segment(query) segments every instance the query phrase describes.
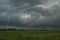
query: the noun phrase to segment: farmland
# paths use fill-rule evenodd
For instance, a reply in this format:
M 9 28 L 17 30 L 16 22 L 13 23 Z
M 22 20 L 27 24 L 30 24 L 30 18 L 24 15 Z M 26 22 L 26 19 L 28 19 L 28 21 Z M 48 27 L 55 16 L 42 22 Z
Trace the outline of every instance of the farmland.
M 0 40 L 60 40 L 60 31 L 28 31 L 26 30 L 27 31 L 22 31 L 18 30 L 20 31 L 14 30 L 16 31 L 8 30 L 10 31 L 6 30 L 8 31 L 0 31 Z

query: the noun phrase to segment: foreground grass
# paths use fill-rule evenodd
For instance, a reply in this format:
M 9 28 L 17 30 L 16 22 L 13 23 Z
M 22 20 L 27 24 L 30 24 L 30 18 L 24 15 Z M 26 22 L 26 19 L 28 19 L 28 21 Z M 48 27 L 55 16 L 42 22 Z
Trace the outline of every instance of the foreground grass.
M 60 40 L 60 31 L 0 31 L 0 40 Z

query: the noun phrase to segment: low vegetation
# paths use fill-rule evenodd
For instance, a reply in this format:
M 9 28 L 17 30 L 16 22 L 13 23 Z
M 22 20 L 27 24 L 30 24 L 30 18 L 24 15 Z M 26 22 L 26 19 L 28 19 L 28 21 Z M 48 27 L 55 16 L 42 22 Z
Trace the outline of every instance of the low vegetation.
M 0 31 L 0 40 L 60 40 L 60 31 L 42 31 L 44 30 L 38 31 L 29 31 L 25 30 L 27 31 L 17 30 L 13 31 L 15 30 L 7 30 L 5 31 Z

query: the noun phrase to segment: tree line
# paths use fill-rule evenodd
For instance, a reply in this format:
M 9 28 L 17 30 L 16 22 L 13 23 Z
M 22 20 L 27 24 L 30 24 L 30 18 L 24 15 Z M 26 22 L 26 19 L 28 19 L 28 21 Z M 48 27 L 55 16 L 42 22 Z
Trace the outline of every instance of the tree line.
M 0 31 L 11 30 L 15 30 L 17 29 L 13 29 L 7 28 L 9 29 L 0 29 Z

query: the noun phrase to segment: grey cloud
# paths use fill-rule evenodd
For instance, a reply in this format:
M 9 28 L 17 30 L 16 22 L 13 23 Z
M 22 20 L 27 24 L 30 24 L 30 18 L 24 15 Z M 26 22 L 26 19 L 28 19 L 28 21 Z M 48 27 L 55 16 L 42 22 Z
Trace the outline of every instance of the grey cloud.
M 56 24 L 56 25 L 60 25 L 60 18 L 59 18 L 60 17 L 60 6 L 59 5 L 60 3 L 59 3 L 59 0 L 56 0 L 54 1 L 54 0 L 47 0 L 45 1 L 45 0 L 0 0 L 0 25 L 9 25 L 9 26 L 40 26 L 40 25 L 55 25 Z M 30 18 L 27 18 L 27 15 L 29 17 L 30 16 Z M 26 18 L 23 18 L 23 17 L 26 17 Z M 55 3 L 55 2 L 57 2 Z M 53 5 L 52 5 L 53 4 Z M 23 16 L 23 17 L 22 16 Z

